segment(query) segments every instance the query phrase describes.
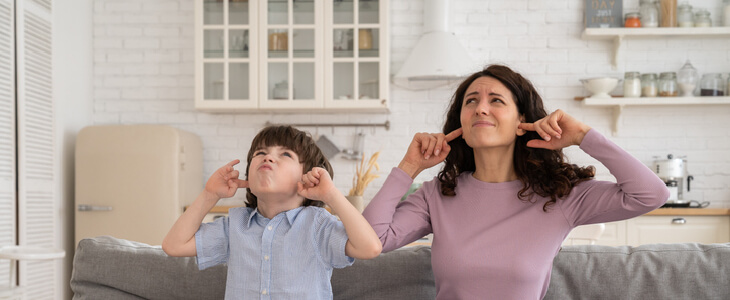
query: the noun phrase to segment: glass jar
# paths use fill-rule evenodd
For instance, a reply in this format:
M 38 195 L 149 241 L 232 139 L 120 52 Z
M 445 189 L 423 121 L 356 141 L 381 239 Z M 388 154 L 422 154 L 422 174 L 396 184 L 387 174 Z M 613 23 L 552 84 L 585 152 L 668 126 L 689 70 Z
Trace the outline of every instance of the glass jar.
M 694 15 L 692 12 L 692 7 L 688 2 L 683 2 L 678 8 L 677 19 L 678 23 L 678 27 L 695 27 L 694 20 Z
M 660 0 L 660 14 L 661 18 L 660 27 L 677 27 L 677 22 L 676 18 L 677 16 L 677 0 Z
M 653 1 L 654 0 L 641 0 L 640 8 L 639 12 L 640 16 L 640 19 L 642 27 L 658 27 L 659 23 L 659 13 L 657 8 Z
M 638 72 L 625 72 L 624 79 L 624 97 L 640 97 L 642 92 L 642 88 L 641 84 L 640 73 Z
M 692 66 L 689 60 L 683 66 L 678 72 L 677 77 L 677 82 L 682 96 L 687 97 L 692 96 L 697 84 L 699 77 L 697 70 Z
M 656 74 L 652 73 L 648 73 L 646 74 L 642 74 L 641 77 L 641 83 L 642 89 L 641 96 L 644 97 L 656 97 L 657 95 L 657 87 Z
M 288 49 L 288 38 L 286 30 L 274 30 L 269 34 L 268 39 L 268 50 L 277 50 L 279 51 Z
M 703 75 L 700 84 L 700 96 L 724 96 L 725 87 L 720 73 L 709 73 Z
M 624 27 L 631 28 L 636 28 L 641 27 L 640 15 L 636 12 L 631 12 L 633 13 L 626 13 L 625 16 L 625 22 Z
M 723 3 L 723 25 L 726 26 L 730 26 L 730 0 L 724 0 Z
M 710 12 L 705 9 L 699 9 L 695 14 L 695 27 L 709 27 L 713 26 L 711 24 L 712 22 L 710 18 Z
M 678 94 L 678 90 L 676 76 L 676 72 L 664 72 L 660 74 L 658 87 L 658 91 L 659 91 L 658 95 L 661 97 L 676 97 Z

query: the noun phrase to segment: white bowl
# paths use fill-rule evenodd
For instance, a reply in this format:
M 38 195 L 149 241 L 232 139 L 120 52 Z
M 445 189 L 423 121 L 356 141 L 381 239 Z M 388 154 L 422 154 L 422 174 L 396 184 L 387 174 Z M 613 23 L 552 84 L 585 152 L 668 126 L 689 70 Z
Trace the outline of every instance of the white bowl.
M 618 84 L 619 79 L 610 77 L 599 77 L 595 78 L 582 79 L 580 80 L 588 91 L 592 93 L 591 98 L 610 98 L 612 97 L 608 94 L 615 89 Z

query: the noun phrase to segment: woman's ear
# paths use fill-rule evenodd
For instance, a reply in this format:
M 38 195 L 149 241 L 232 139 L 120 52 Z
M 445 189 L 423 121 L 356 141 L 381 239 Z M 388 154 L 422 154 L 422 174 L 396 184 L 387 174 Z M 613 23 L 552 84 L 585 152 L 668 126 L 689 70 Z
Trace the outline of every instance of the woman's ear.
M 527 131 L 518 127 L 516 132 L 517 136 L 523 136 Z M 524 115 L 520 115 L 520 117 L 517 123 L 517 125 L 524 122 L 525 119 Z

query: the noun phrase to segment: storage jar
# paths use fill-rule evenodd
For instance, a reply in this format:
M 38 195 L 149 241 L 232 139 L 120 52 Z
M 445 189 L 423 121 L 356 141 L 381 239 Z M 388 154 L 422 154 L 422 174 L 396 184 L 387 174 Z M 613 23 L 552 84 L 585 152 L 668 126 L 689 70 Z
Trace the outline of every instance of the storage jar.
M 709 73 L 703 75 L 700 84 L 700 96 L 724 96 L 725 86 L 724 82 L 722 79 L 721 74 L 717 73 Z
M 641 27 L 641 23 L 639 13 L 633 12 L 631 13 L 626 13 L 625 16 L 625 22 L 624 27 L 631 28 L 636 28 Z
M 661 97 L 676 97 L 678 94 L 677 82 L 676 77 L 676 72 L 664 72 L 660 74 L 658 87 L 659 93 L 657 94 Z
M 686 97 L 693 96 L 693 93 L 697 85 L 699 79 L 699 75 L 697 71 L 691 64 L 689 59 L 682 68 L 678 71 L 677 78 L 677 82 L 682 96 Z
M 709 27 L 713 26 L 711 24 L 712 22 L 710 18 L 710 12 L 705 9 L 699 9 L 695 14 L 695 27 Z
M 659 23 L 659 13 L 656 5 L 655 5 L 653 0 L 641 0 L 640 8 L 639 12 L 640 16 L 640 19 L 642 27 L 658 27 Z
M 640 97 L 642 92 L 641 81 L 639 72 L 626 72 L 624 78 L 624 97 Z
M 678 27 L 695 27 L 694 19 L 694 15 L 692 11 L 692 6 L 687 3 L 688 2 L 683 2 L 678 8 L 677 19 L 678 23 Z
M 657 87 L 656 74 L 652 73 L 646 73 L 648 74 L 643 74 L 641 75 L 642 97 L 656 97 L 657 95 Z

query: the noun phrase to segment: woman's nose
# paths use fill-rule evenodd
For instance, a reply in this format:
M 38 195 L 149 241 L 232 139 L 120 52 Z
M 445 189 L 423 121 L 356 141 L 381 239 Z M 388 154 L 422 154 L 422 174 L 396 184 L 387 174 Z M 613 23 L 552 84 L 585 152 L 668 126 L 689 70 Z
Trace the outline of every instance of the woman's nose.
M 489 115 L 489 106 L 485 104 L 483 103 L 485 102 L 481 102 L 477 107 L 476 112 L 477 115 Z

